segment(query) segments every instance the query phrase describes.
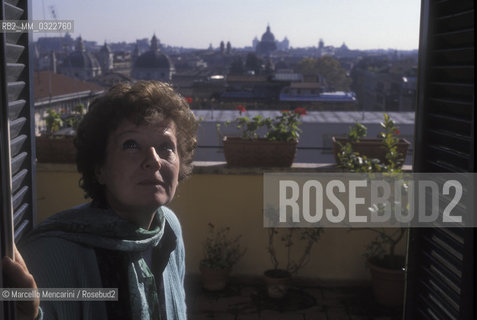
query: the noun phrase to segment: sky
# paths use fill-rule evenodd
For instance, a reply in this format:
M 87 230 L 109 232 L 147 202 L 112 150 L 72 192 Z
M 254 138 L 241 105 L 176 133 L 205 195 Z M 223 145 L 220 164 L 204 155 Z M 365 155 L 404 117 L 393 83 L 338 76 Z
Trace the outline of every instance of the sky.
M 34 20 L 53 19 L 52 8 L 58 20 L 74 20 L 74 38 L 81 35 L 83 39 L 100 43 L 109 42 L 133 42 L 137 39 L 150 38 L 155 34 L 163 45 L 202 49 L 211 45 L 215 48 L 219 46 L 221 41 L 230 41 L 232 47 L 251 46 L 255 37 L 261 38 L 268 24 L 276 39 L 280 41 L 287 37 L 292 47 L 308 47 L 317 46 L 319 40 L 323 39 L 325 45 L 340 46 L 344 43 L 351 49 L 387 49 L 410 50 L 418 48 L 420 11 L 420 0 L 137 0 L 34 0 L 32 16 Z M 35 40 L 40 36 L 58 36 L 50 32 L 49 34 L 35 34 Z

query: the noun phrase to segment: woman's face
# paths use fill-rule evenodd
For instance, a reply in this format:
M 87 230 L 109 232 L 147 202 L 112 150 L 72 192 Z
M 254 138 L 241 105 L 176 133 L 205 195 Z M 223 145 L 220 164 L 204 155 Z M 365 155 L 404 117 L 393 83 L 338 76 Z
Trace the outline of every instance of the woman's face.
M 97 177 L 99 182 L 105 186 L 105 194 L 109 205 L 121 216 L 144 227 L 144 222 L 147 227 L 151 220 L 150 214 L 159 207 L 168 203 L 173 197 L 178 184 L 180 161 L 178 153 L 175 122 L 167 119 L 153 125 L 137 125 L 127 120 L 123 121 L 116 130 L 111 133 L 108 139 L 106 151 L 106 158 L 103 166 L 97 169 Z

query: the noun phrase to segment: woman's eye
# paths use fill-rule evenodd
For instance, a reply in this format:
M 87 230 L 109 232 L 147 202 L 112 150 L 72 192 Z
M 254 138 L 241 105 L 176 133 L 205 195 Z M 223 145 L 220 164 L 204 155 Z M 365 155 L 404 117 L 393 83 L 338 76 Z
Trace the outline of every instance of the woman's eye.
M 126 140 L 122 145 L 122 149 L 124 150 L 137 149 L 139 148 L 139 144 L 134 140 Z
M 164 144 L 160 146 L 160 150 L 163 151 L 169 152 L 171 153 L 175 152 L 175 147 L 173 145 L 166 143 L 168 144 Z

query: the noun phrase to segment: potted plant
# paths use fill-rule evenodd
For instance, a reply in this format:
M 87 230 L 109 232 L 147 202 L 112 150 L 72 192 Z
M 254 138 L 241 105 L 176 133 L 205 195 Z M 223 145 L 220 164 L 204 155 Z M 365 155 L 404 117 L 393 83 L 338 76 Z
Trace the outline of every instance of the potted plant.
M 382 305 L 390 307 L 394 307 L 401 306 L 403 302 L 405 281 L 405 256 L 396 253 L 395 248 L 404 237 L 406 233 L 406 229 L 402 228 L 398 228 L 394 230 L 367 228 L 377 234 L 376 238 L 370 243 L 365 254 L 367 266 L 370 270 L 374 295 L 377 302 Z
M 36 137 L 36 157 L 39 162 L 52 163 L 73 163 L 75 160 L 76 150 L 73 144 L 73 135 L 58 134 L 63 129 L 65 121 L 64 121 L 59 113 L 52 109 L 47 109 L 46 125 L 47 129 L 45 133 Z
M 269 254 L 273 265 L 273 269 L 266 270 L 264 273 L 268 296 L 272 298 L 282 298 L 286 295 L 292 276 L 297 274 L 299 270 L 303 267 L 310 261 L 311 251 L 314 244 L 318 241 L 323 229 L 321 228 L 268 228 L 268 240 L 267 251 Z M 286 254 L 286 265 L 280 266 L 278 254 L 275 247 L 275 241 L 278 236 L 281 243 L 285 248 Z M 297 243 L 303 243 L 303 248 L 302 253 L 293 252 Z
M 281 114 L 273 118 L 265 117 L 258 115 L 251 118 L 244 116 L 240 116 L 235 119 L 236 127 L 242 131 L 242 135 L 237 137 L 223 136 L 224 154 L 227 162 L 229 166 L 263 167 L 273 166 L 282 167 L 289 167 L 293 162 L 296 152 L 296 148 L 301 130 L 299 127 L 301 116 L 306 114 L 305 108 L 297 108 L 293 111 L 282 111 Z M 244 107 L 240 105 L 237 108 L 241 113 L 246 111 Z M 263 135 L 258 135 L 260 130 L 266 131 Z M 220 123 L 217 127 L 220 135 Z M 224 124 L 231 125 L 230 120 Z
M 406 233 L 406 229 L 402 228 L 390 229 L 362 228 L 358 230 L 370 230 L 378 235 L 368 246 L 365 254 L 366 260 L 366 265 L 370 268 L 373 290 L 377 302 L 383 305 L 392 307 L 402 305 L 404 292 L 405 276 L 405 256 L 396 253 L 395 249 Z M 380 144 L 384 152 L 382 159 L 371 158 L 354 151 L 356 149 L 351 145 L 366 134 L 366 128 L 360 124 L 356 124 L 350 131 L 349 136 L 349 141 L 340 145 L 340 150 L 338 154 L 338 165 L 348 171 L 353 172 L 373 173 L 378 172 L 385 173 L 392 176 L 400 175 L 402 171 L 403 154 L 399 152 L 398 145 L 400 139 L 396 136 L 400 133 L 397 128 L 387 114 L 384 114 L 384 121 L 381 125 L 383 130 L 379 135 L 381 140 Z M 377 211 L 382 211 L 385 207 L 373 204 L 370 210 Z
M 230 228 L 226 227 L 218 229 L 211 223 L 208 224 L 209 230 L 204 246 L 204 257 L 200 263 L 200 269 L 203 288 L 210 291 L 218 291 L 223 289 L 227 286 L 228 277 L 233 267 L 245 253 L 246 249 L 241 249 L 240 244 L 241 235 L 234 237 L 230 237 Z
M 378 166 L 371 164 L 376 171 L 379 165 L 389 165 L 389 156 L 397 155 L 395 162 L 396 167 L 401 167 L 405 160 L 410 143 L 405 139 L 398 137 L 399 133 L 399 129 L 390 118 L 388 114 L 384 114 L 384 122 L 380 123 L 383 130 L 378 136 L 378 138 L 365 138 L 367 131 L 367 127 L 358 122 L 351 127 L 347 136 L 343 137 L 332 137 L 334 154 L 336 162 L 341 165 L 348 162 L 350 159 L 344 159 L 343 156 L 354 155 L 356 161 L 368 160 L 368 163 L 374 162 Z M 385 167 L 379 172 L 387 171 Z M 379 160 L 379 164 L 374 159 Z

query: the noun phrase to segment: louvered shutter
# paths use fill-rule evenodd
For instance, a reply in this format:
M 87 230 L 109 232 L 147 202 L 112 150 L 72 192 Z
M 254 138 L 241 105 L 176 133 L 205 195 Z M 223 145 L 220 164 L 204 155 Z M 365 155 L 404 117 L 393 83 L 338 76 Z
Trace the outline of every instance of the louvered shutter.
M 474 1 L 436 0 L 423 0 L 421 8 L 421 24 L 419 70 L 418 103 L 416 114 L 416 123 L 414 172 L 475 172 L 475 128 L 474 79 Z M 473 283 L 474 273 L 474 229 L 470 228 L 413 229 L 410 234 L 405 314 L 407 319 L 474 319 L 473 305 L 474 301 Z M 474 215 L 474 211 L 465 214 Z
M 36 214 L 35 200 L 34 139 L 34 124 L 31 77 L 31 63 L 29 53 L 30 38 L 32 34 L 24 33 L 0 33 L 0 105 L 1 109 L 0 130 L 0 147 L 1 157 L 0 161 L 1 179 L 1 234 L 0 241 L 2 256 L 6 254 L 6 250 L 11 244 L 11 233 L 14 232 L 16 242 L 29 230 L 34 226 Z M 15 0 L 2 0 L 0 10 L 0 20 L 29 20 L 29 1 Z M 7 304 L 0 304 L 0 316 L 8 319 L 13 315 L 9 312 Z M 14 231 L 10 227 L 13 219 Z

